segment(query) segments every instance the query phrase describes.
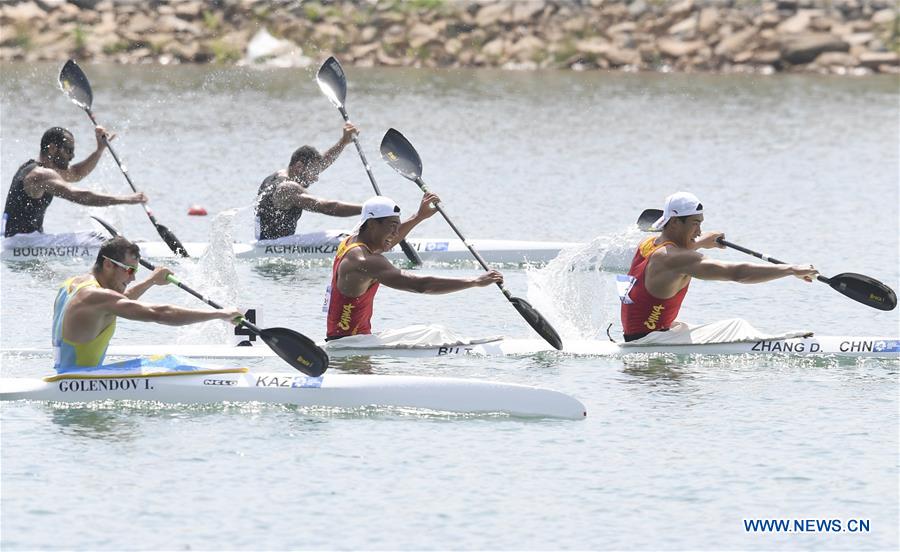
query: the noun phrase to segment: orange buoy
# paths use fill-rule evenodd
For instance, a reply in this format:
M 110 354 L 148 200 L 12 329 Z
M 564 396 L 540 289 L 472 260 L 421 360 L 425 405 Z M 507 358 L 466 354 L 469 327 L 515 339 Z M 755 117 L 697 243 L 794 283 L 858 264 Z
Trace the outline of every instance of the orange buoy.
M 205 216 L 208 214 L 206 209 L 199 205 L 192 205 L 188 210 L 188 215 L 197 216 Z

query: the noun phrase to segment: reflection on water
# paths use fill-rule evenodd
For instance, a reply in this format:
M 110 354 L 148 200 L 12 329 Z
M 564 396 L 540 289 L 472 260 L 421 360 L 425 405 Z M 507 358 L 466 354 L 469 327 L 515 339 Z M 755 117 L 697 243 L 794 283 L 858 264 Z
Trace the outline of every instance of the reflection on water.
M 114 402 L 107 401 L 102 403 L 82 404 L 71 405 L 58 403 L 49 403 L 42 405 L 48 411 L 51 420 L 59 429 L 62 434 L 68 436 L 109 441 L 131 441 L 140 437 L 140 424 L 118 408 Z

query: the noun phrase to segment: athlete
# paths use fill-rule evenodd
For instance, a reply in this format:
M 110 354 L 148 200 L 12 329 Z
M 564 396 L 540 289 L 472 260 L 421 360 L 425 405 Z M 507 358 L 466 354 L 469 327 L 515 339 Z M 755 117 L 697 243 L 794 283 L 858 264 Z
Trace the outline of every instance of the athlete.
M 281 238 L 295 234 L 298 221 L 304 210 L 312 211 L 339 217 L 348 217 L 360 214 L 360 205 L 316 197 L 307 193 L 308 188 L 318 180 L 320 174 L 333 163 L 358 131 L 356 127 L 350 123 L 346 123 L 340 140 L 322 155 L 314 147 L 306 145 L 299 148 L 292 154 L 288 168 L 277 171 L 265 178 L 258 190 L 255 209 L 256 213 L 256 236 L 258 240 L 267 240 Z
M 42 135 L 38 160 L 29 160 L 18 169 L 12 180 L 3 215 L 3 233 L 4 237 L 43 231 L 44 215 L 53 198 L 58 197 L 87 206 L 99 206 L 146 203 L 148 198 L 142 193 L 119 195 L 105 194 L 73 186 L 69 183 L 79 181 L 92 172 L 106 148 L 105 138 L 111 140 L 115 135 L 108 135 L 103 127 L 96 126 L 95 130 L 97 149 L 81 162 L 70 166 L 70 162 L 74 157 L 75 142 L 71 132 L 61 127 L 50 128 Z
M 91 273 L 66 280 L 61 286 L 54 303 L 52 338 L 56 359 L 55 368 L 59 371 L 81 368 L 89 369 L 102 367 L 108 345 L 115 331 L 117 317 L 177 326 L 215 320 L 237 321 L 242 315 L 238 309 L 201 310 L 165 304 L 149 304 L 137 300 L 153 285 L 166 285 L 171 271 L 159 266 L 144 280 L 132 286 L 139 265 L 140 251 L 138 246 L 122 237 L 116 237 L 102 243 Z
M 440 201 L 437 195 L 428 192 L 423 198 L 417 213 L 401 224 L 400 209 L 393 200 L 382 196 L 373 197 L 363 204 L 359 223 L 350 236 L 343 240 L 339 246 L 333 265 L 333 272 L 328 300 L 326 340 L 361 334 L 370 334 L 374 299 L 380 284 L 403 291 L 432 294 L 443 294 L 502 282 L 503 278 L 500 272 L 492 270 L 474 278 L 452 278 L 416 275 L 399 269 L 390 263 L 382 254 L 401 241 L 418 224 L 433 215 L 437 210 L 432 206 Z
M 662 230 L 661 236 L 646 238 L 638 247 L 625 281 L 626 287 L 622 294 L 621 317 L 625 341 L 632 341 L 645 337 L 652 332 L 667 331 L 675 322 L 692 278 L 749 283 L 759 283 L 794 275 L 810 283 L 819 272 L 811 265 L 786 265 L 723 262 L 704 257 L 697 249 L 724 248 L 717 240 L 725 235 L 720 232 L 701 233 L 703 218 L 703 207 L 698 198 L 689 192 L 678 192 L 667 197 L 663 214 L 652 226 L 652 230 Z

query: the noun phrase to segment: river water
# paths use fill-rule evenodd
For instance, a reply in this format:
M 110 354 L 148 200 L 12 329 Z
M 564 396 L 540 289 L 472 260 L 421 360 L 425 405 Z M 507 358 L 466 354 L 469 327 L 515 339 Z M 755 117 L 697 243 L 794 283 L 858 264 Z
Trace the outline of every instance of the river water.
M 584 402 L 589 416 L 582 422 L 388 411 L 309 411 L 290 407 L 2 404 L 2 549 L 50 549 L 896 549 L 898 545 L 898 367 L 897 362 L 703 357 L 603 358 L 540 355 L 526 358 L 360 359 L 332 362 L 331 371 L 458 376 L 538 385 L 568 392 Z M 507 287 L 536 304 L 566 338 L 604 337 L 608 324 L 618 325 L 612 271 L 591 269 L 605 252 L 630 247 L 640 236 L 631 226 L 642 209 L 661 206 L 665 195 L 684 188 L 698 195 L 706 208 L 706 228 L 722 230 L 733 241 L 792 262 L 814 263 L 825 275 L 856 271 L 899 287 L 898 80 L 874 77 L 644 75 L 560 72 L 368 70 L 349 68 L 348 107 L 382 190 L 410 213 L 420 192 L 379 160 L 378 143 L 389 126 L 403 131 L 423 157 L 424 177 L 467 237 L 573 241 L 592 243 L 541 269 L 506 268 Z M 250 206 L 261 178 L 286 164 L 294 148 L 307 142 L 325 150 L 340 136 L 341 118 L 314 83 L 314 70 L 86 65 L 98 120 L 119 135 L 113 143 L 159 219 L 185 241 L 248 241 L 254 236 Z M 900 335 L 898 311 L 876 312 L 824 287 L 791 278 L 757 286 L 695 281 L 681 313 L 692 323 L 742 316 L 767 332 L 806 329 L 825 335 Z M 320 340 L 325 330 L 320 307 L 329 267 L 236 261 L 221 253 L 172 265 L 185 282 L 224 302 L 258 308 L 264 325 L 286 325 Z M 3 198 L 17 166 L 37 153 L 41 132 L 57 124 L 74 130 L 78 160 L 94 147 L 89 119 L 55 87 L 58 66 L 4 64 L 0 89 Z M 438 322 L 467 335 L 534 336 L 494 287 L 441 296 L 417 296 L 382 288 L 376 304 L 375 329 Z M 59 282 L 89 267 L 76 261 L 1 264 L 1 348 L 49 347 L 51 305 Z M 57 199 L 49 210 L 44 228 L 50 233 L 92 229 L 88 214 L 103 215 L 130 237 L 155 240 L 155 232 L 138 207 L 87 209 Z M 231 338 L 225 325 L 176 328 L 120 320 L 114 344 L 221 343 Z M 310 191 L 358 203 L 372 190 L 351 146 Z M 869 531 L 752 532 L 744 521 L 759 519 L 867 521 Z M 36 377 L 50 373 L 48 356 L 2 354 L 2 376 Z M 129 189 L 108 154 L 82 186 L 123 194 Z M 169 286 L 148 291 L 148 301 L 198 305 L 193 298 Z M 305 214 L 301 230 L 352 227 L 352 221 Z M 421 236 L 451 236 L 439 215 L 415 231 Z M 470 276 L 478 273 L 469 266 L 421 268 L 423 274 Z M 289 370 L 275 358 L 249 362 L 253 370 Z M 209 218 L 186 216 L 192 203 L 209 209 Z M 732 262 L 748 259 L 735 251 L 709 253 Z

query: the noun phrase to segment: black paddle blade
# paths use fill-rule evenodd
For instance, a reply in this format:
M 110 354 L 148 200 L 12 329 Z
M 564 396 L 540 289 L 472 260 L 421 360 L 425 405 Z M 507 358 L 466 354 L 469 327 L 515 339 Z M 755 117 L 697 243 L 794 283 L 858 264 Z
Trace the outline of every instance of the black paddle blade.
M 170 249 L 179 256 L 185 257 L 189 257 L 185 247 L 175 235 L 164 225 L 157 223 L 155 225 L 160 236 Z
M 400 241 L 400 246 L 404 254 L 411 263 L 415 266 L 422 266 L 422 261 L 420 257 L 414 248 L 404 239 Z
M 92 91 L 89 81 L 84 73 L 74 60 L 69 59 L 65 64 L 61 70 L 59 76 L 59 83 L 61 88 L 74 103 L 83 109 L 90 110 L 92 103 Z
M 415 181 L 421 177 L 422 171 L 422 162 L 417 152 L 408 140 L 396 129 L 390 128 L 383 137 L 380 148 L 383 159 L 396 171 L 403 176 L 411 180 Z
M 897 304 L 897 298 L 895 292 L 883 283 L 868 276 L 855 273 L 842 273 L 828 279 L 828 284 L 838 292 L 856 301 L 876 309 L 886 311 L 893 310 Z
M 345 101 L 347 85 L 345 73 L 337 59 L 333 57 L 329 57 L 320 68 L 317 74 L 317 81 L 321 90 L 337 108 L 343 107 Z
M 525 300 L 518 297 L 510 297 L 509 300 L 520 314 L 537 333 L 557 350 L 563 350 L 563 345 L 559 335 L 546 319 Z
M 307 337 L 295 331 L 285 328 L 268 328 L 260 330 L 260 337 L 275 353 L 294 368 L 307 375 L 317 377 L 323 374 L 328 368 L 329 359 L 324 350 Z
M 652 226 L 663 214 L 663 211 L 658 209 L 646 209 L 640 215 L 636 223 L 639 229 L 643 231 L 653 231 Z
M 91 217 L 104 227 L 113 237 L 118 236 L 119 232 L 112 225 L 100 218 L 96 216 L 91 215 Z

